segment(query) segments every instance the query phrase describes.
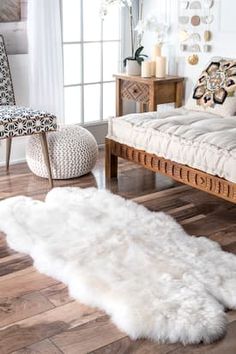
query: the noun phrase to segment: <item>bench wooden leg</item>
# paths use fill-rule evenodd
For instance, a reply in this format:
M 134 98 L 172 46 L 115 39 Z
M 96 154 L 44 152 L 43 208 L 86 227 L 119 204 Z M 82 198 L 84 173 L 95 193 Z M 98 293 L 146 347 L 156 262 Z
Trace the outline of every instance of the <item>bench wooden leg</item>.
M 53 186 L 53 182 L 51 170 L 49 155 L 48 148 L 46 133 L 45 132 L 41 132 L 43 133 L 40 133 L 40 137 L 41 143 L 44 159 L 47 168 L 49 183 L 51 189 Z
M 9 169 L 10 161 L 11 150 L 12 142 L 12 138 L 10 137 L 8 138 L 6 138 L 6 170 L 8 173 Z
M 111 143 L 109 139 L 106 139 L 105 144 L 105 174 L 106 180 L 108 180 L 112 178 L 117 178 L 118 164 L 118 157 L 112 154 L 111 151 Z

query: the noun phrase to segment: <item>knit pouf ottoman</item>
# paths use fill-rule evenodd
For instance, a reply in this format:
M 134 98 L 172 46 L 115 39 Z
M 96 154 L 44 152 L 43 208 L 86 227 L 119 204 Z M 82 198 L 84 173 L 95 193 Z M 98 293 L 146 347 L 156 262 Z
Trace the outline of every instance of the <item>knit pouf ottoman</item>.
M 95 165 L 98 155 L 98 147 L 95 139 L 89 131 L 82 127 L 75 125 L 71 126 L 61 126 L 57 131 L 49 133 L 47 135 L 49 154 L 53 179 L 68 179 L 78 177 L 88 173 L 92 170 Z M 31 171 L 38 176 L 48 178 L 47 168 L 44 162 L 40 139 L 38 135 L 32 135 L 29 139 L 26 148 L 26 160 Z

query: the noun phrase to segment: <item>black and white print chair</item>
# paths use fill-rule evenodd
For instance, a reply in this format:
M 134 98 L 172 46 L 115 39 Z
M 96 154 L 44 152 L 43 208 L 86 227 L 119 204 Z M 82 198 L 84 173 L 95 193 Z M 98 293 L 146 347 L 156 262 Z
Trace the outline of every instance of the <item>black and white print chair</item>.
M 12 81 L 10 69 L 3 36 L 0 34 L 0 139 L 6 139 L 6 169 L 9 170 L 10 155 L 11 151 L 12 138 L 21 136 L 25 136 L 35 134 L 39 134 L 43 153 L 47 170 L 50 185 L 52 188 L 53 184 L 47 142 L 46 133 L 50 131 L 55 131 L 57 127 L 56 118 L 55 116 L 44 111 L 35 110 L 30 108 L 20 107 L 16 105 Z

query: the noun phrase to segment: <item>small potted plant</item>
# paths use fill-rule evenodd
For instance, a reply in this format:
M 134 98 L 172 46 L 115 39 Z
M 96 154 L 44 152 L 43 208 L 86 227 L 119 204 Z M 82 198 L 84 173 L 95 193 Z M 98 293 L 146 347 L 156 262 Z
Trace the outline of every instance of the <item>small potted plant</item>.
M 141 64 L 145 57 L 147 57 L 147 55 L 141 53 L 145 47 L 141 46 L 135 52 L 133 56 L 127 57 L 125 58 L 123 62 L 126 69 L 126 73 L 129 75 L 139 76 L 141 73 Z

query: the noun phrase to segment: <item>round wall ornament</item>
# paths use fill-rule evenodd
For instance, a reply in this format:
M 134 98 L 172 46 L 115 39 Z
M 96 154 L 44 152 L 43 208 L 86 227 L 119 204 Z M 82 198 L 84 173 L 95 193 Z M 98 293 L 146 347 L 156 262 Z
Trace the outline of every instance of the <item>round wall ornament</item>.
M 214 0 L 203 0 L 203 4 L 204 8 L 208 9 L 212 8 L 214 4 Z
M 181 4 L 180 2 L 181 6 L 181 7 L 183 10 L 188 8 L 189 6 L 189 1 L 187 0 L 181 0 Z
M 192 26 L 199 26 L 201 22 L 201 18 L 198 16 L 196 15 L 191 18 L 191 22 Z
M 208 15 L 210 16 L 203 16 L 202 18 L 202 22 L 205 24 L 211 24 L 214 20 L 214 16 L 212 15 Z
M 187 16 L 180 16 L 179 18 L 179 22 L 181 25 L 185 25 L 189 23 L 189 17 Z
M 179 36 L 180 42 L 184 42 L 188 40 L 190 35 L 189 34 L 187 31 L 188 30 L 182 30 L 179 32 Z
M 197 54 L 192 54 L 194 55 L 190 55 L 188 58 L 188 63 L 191 65 L 197 65 L 199 61 L 199 58 Z
M 201 2 L 199 1 L 192 1 L 189 7 L 189 8 L 193 10 L 200 9 L 202 8 Z
M 212 37 L 212 32 L 208 30 L 207 29 L 204 33 L 204 38 L 205 42 L 207 42 L 211 41 Z

